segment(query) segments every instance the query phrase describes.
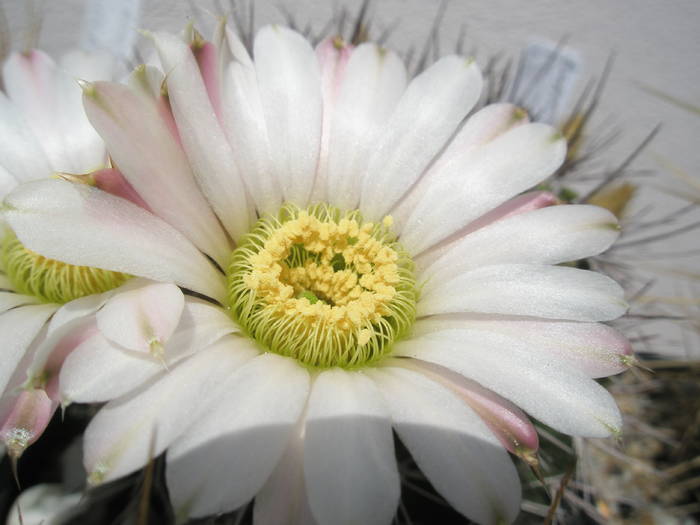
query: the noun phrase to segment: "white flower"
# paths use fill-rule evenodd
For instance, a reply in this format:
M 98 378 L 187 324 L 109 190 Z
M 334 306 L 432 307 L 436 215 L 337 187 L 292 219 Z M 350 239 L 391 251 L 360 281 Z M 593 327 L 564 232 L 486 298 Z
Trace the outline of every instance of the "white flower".
M 395 430 L 437 491 L 461 513 L 480 523 L 512 522 L 519 510 L 520 491 L 517 473 L 505 449 L 534 462 L 538 436 L 522 410 L 563 433 L 603 437 L 620 429 L 620 415 L 610 395 L 592 379 L 620 372 L 631 364 L 629 345 L 618 333 L 600 323 L 625 313 L 622 290 L 606 276 L 557 264 L 602 252 L 617 238 L 617 221 L 608 211 L 591 206 L 555 206 L 549 193 L 523 193 L 553 172 L 565 158 L 565 143 L 549 126 L 529 123 L 520 110 L 505 104 L 486 107 L 461 124 L 480 96 L 481 75 L 473 61 L 447 56 L 410 81 L 399 57 L 369 42 L 352 49 L 337 41 L 324 41 L 315 52 L 302 36 L 284 27 L 266 27 L 256 35 L 253 58 L 222 24 L 212 45 L 195 38 L 190 44 L 165 33 L 153 37 L 168 78 L 148 66 L 137 69 L 127 86 L 97 82 L 85 88 L 85 108 L 119 168 L 153 213 L 94 188 L 56 181 L 25 184 L 5 199 L 5 217 L 25 246 L 53 259 L 175 283 L 210 300 L 195 300 L 158 356 L 135 352 L 140 315 L 129 303 L 99 312 L 100 336 L 71 354 L 62 369 L 60 387 L 64 401 L 110 401 L 93 420 L 85 434 L 85 464 L 93 484 L 126 475 L 167 449 L 167 482 L 176 510 L 189 517 L 230 511 L 255 498 L 255 523 L 389 524 L 396 510 L 401 489 L 391 430 Z M 169 302 L 155 299 L 150 317 L 157 320 Z
M 3 349 L 3 359 L 0 368 L 0 437 L 15 459 L 43 432 L 58 404 L 58 371 L 66 354 L 90 334 L 94 324 L 89 318 L 129 277 L 114 272 L 68 265 L 47 259 L 25 249 L 5 224 L 0 224 L 0 339 Z M 0 92 L 0 196 L 24 181 L 48 179 L 58 172 L 67 177 L 88 174 L 100 185 L 105 182 L 116 190 L 122 189 L 118 171 L 106 168 L 108 161 L 104 142 L 91 126 L 83 109 L 78 79 L 112 78 L 115 68 L 112 58 L 101 53 L 93 54 L 76 51 L 64 55 L 58 65 L 42 51 L 32 50 L 24 53 L 12 53 L 3 66 L 4 92 Z M 143 282 L 137 279 L 129 287 Z

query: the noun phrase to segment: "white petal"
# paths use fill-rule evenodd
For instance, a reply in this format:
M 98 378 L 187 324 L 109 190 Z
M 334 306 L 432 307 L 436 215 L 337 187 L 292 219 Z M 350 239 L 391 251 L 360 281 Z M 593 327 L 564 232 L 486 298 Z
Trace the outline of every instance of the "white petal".
M 115 291 L 109 291 L 102 294 L 89 295 L 69 302 L 61 306 L 52 317 L 47 326 L 47 335 L 38 346 L 27 372 L 28 378 L 37 378 L 54 372 L 53 367 L 55 363 L 60 367 L 62 359 L 67 355 L 63 350 L 70 351 L 75 347 L 76 336 L 81 339 L 79 333 L 86 329 L 96 329 L 90 315 L 97 311 Z
M 546 320 L 518 317 L 459 314 L 457 315 L 437 316 L 417 321 L 412 332 L 415 337 L 426 335 L 430 337 L 439 336 L 441 331 L 458 329 L 462 332 L 472 332 L 476 338 L 485 333 L 486 338 L 492 332 L 509 338 L 508 346 L 539 355 L 560 363 L 565 367 L 573 367 L 591 377 L 604 377 L 619 373 L 630 368 L 632 349 L 625 337 L 614 329 L 604 324 Z
M 277 525 L 281 523 L 288 525 L 315 525 L 319 523 L 314 519 L 309 506 L 303 468 L 303 426 L 305 422 L 302 419 L 294 430 L 284 453 L 270 477 L 255 497 L 253 521 L 256 525 Z
M 2 339 L 2 363 L 0 367 L 0 394 L 4 391 L 17 366 L 20 362 L 28 348 L 53 312 L 57 309 L 57 305 L 46 304 L 48 305 L 32 305 L 15 308 L 0 314 L 0 332 Z
M 435 488 L 456 510 L 480 524 L 512 523 L 519 511 L 520 485 L 517 472 L 506 451 L 477 414 L 465 403 L 447 389 L 417 372 L 400 368 L 384 367 L 371 371 L 371 377 L 376 381 L 390 408 L 394 427 L 421 469 Z
M 619 235 L 616 216 L 603 208 L 586 205 L 560 205 L 542 208 L 496 221 L 460 239 L 421 275 L 425 278 L 432 276 L 440 280 L 448 279 L 466 271 L 487 265 L 516 263 L 539 264 L 557 264 L 596 255 L 607 249 Z
M 262 107 L 269 139 L 274 173 L 283 190 L 284 199 L 304 207 L 310 196 L 314 181 L 321 140 L 322 106 L 319 65 L 314 52 L 307 40 L 296 32 L 282 26 L 267 26 L 258 31 L 254 44 L 254 58 Z
M 55 112 L 56 126 L 54 133 L 60 134 L 62 141 L 62 159 L 53 163 L 54 170 L 72 173 L 86 173 L 103 168 L 107 160 L 106 148 L 103 140 L 88 120 L 82 102 L 82 93 L 78 80 L 111 80 L 113 72 L 114 59 L 105 53 L 90 54 L 82 51 L 74 51 L 61 58 L 61 66 L 55 71 L 52 89 L 56 92 L 57 106 L 49 110 Z
M 448 56 L 440 60 L 414 79 L 405 91 L 384 130 L 376 152 L 372 155 L 363 185 L 360 208 L 369 219 L 378 220 L 389 211 L 419 178 L 431 161 L 447 143 L 458 125 L 477 101 L 481 90 L 482 78 L 478 68 L 472 61 L 456 56 Z
M 378 48 L 377 44 L 365 43 L 354 49 L 345 69 L 341 86 L 333 108 L 330 131 L 328 162 L 328 202 L 343 209 L 355 209 L 359 202 L 363 179 L 369 163 L 369 158 L 406 85 L 406 71 L 403 63 L 394 52 Z
M 54 170 L 80 173 L 97 169 L 103 166 L 106 159 L 104 146 L 100 138 L 86 119 L 80 100 L 81 92 L 75 77 L 56 65 L 48 56 L 38 50 L 31 50 L 27 54 L 12 54 L 3 67 L 7 94 L 22 112 L 40 143 Z M 68 58 L 69 65 L 74 65 L 75 59 Z
M 162 364 L 150 356 L 128 351 L 117 347 L 100 334 L 97 333 L 74 349 L 68 356 L 60 370 L 59 385 L 61 403 L 65 405 L 74 402 L 84 403 L 91 402 L 104 402 L 124 395 L 166 370 Z
M 64 304 L 57 311 L 50 321 L 48 329 L 49 335 L 68 323 L 91 315 L 102 307 L 103 305 L 113 294 L 123 290 L 127 290 L 136 283 L 143 283 L 145 280 L 135 278 L 128 281 L 118 288 L 99 294 L 95 294 L 79 298 Z
M 401 227 L 431 185 L 437 183 L 446 172 L 443 168 L 448 165 L 456 158 L 461 158 L 469 151 L 485 145 L 512 128 L 527 123 L 527 119 L 521 110 L 511 104 L 505 103 L 499 103 L 486 106 L 470 116 L 445 149 L 429 168 L 424 175 L 392 212 L 396 224 L 395 229 Z
M 608 277 L 595 272 L 566 267 L 529 264 L 507 264 L 482 267 L 443 281 L 436 279 L 429 281 L 418 304 L 418 316 L 457 312 L 473 312 L 531 316 L 582 321 L 599 321 L 615 319 L 625 313 L 627 305 L 623 298 L 624 293 L 620 286 Z
M 173 282 L 221 301 L 225 299 L 225 286 L 222 277 L 198 250 L 178 232 L 163 221 L 130 202 L 85 185 L 79 185 L 57 180 L 30 182 L 18 188 L 5 198 L 4 217 L 26 247 L 47 257 L 72 264 L 89 266 L 138 275 L 159 281 Z
M 197 351 L 210 345 L 225 335 L 239 332 L 239 328 L 221 308 L 202 300 L 186 296 L 185 306 L 181 316 L 179 326 L 166 345 L 166 355 L 181 355 L 190 350 Z
M 592 437 L 605 437 L 621 429 L 621 417 L 614 400 L 606 390 L 584 374 L 548 357 L 525 351 L 512 346 L 508 338 L 494 334 L 479 333 L 477 337 L 472 333 L 453 330 L 451 334 L 444 334 L 439 338 L 422 337 L 399 343 L 394 347 L 394 355 L 408 356 L 442 365 L 455 371 L 508 399 L 539 420 L 561 432 L 573 435 Z
M 235 324 L 218 308 L 196 299 L 188 298 L 181 316 L 180 325 L 165 346 L 162 357 L 158 357 L 130 351 L 115 346 L 99 334 L 81 344 L 70 354 L 61 370 L 60 381 L 61 398 L 63 403 L 78 402 L 104 402 L 128 393 L 174 365 L 184 358 L 206 348 L 227 334 L 237 331 Z
M 8 99 L 5 94 L 0 92 L 0 164 L 13 179 L 14 183 L 50 177 L 52 171 L 48 159 L 28 123 L 25 116 Z M 12 181 L 6 180 L 3 185 L 8 191 Z
M 360 372 L 348 372 L 338 368 L 320 373 L 314 383 L 308 406 L 304 451 L 304 470 L 310 507 L 314 516 L 320 523 L 349 524 L 385 524 L 390 522 L 396 511 L 400 489 L 390 423 L 387 412 L 376 385 Z
M 250 214 L 243 184 L 239 175 L 232 152 L 212 106 L 195 60 L 187 44 L 175 36 L 164 33 L 158 33 L 153 37 L 167 76 L 168 95 L 184 148 L 191 163 L 192 169 L 204 192 L 224 226 L 234 239 L 238 239 L 248 231 Z
M 256 355 L 257 351 L 244 339 L 229 336 L 189 359 L 180 363 L 158 380 L 136 395 L 108 403 L 92 420 L 85 433 L 85 447 L 84 464 L 92 482 L 97 483 L 117 478 L 132 472 L 145 465 L 149 458 L 158 455 L 193 424 L 201 408 L 221 394 L 221 386 L 236 368 Z
M 566 152 L 566 142 L 549 126 L 537 123 L 519 126 L 482 147 L 468 151 L 461 157 L 455 156 L 439 175 L 439 179 L 427 189 L 422 199 L 415 208 L 403 228 L 401 239 L 405 247 L 415 254 L 424 250 L 455 232 L 476 218 L 521 192 L 530 188 L 554 172 L 563 162 Z
M 154 351 L 154 346 L 163 347 L 175 330 L 179 323 L 185 302 L 183 294 L 177 286 L 167 283 L 151 283 L 137 289 L 117 294 L 107 301 L 103 308 L 97 313 L 97 324 L 103 335 L 112 342 L 127 349 L 147 353 Z
M 57 128 L 57 111 L 59 107 L 54 83 L 57 73 L 57 68 L 53 60 L 42 51 L 32 50 L 27 53 L 12 53 L 5 62 L 3 66 L 3 79 L 5 91 L 25 119 L 53 167 L 64 162 L 64 138 Z
M 0 291 L 0 314 L 15 307 L 20 306 L 39 303 L 38 299 L 32 296 L 11 292 Z
M 2 200 L 6 194 L 10 192 L 17 184 L 17 180 L 11 175 L 7 169 L 0 165 L 0 200 Z M 4 227 L 3 226 L 2 218 L 0 218 L 0 228 Z M 0 126 L 0 133 L 2 133 L 2 126 Z
M 233 62 L 229 66 L 224 79 L 225 87 L 223 94 L 224 101 L 223 108 L 224 126 L 228 139 L 235 154 L 236 163 L 259 213 L 276 213 L 282 202 L 282 190 L 272 171 L 269 141 L 254 66 Z
M 209 254 L 221 264 L 225 264 L 230 253 L 230 246 L 218 221 L 198 188 L 184 152 L 160 115 L 155 101 L 147 95 L 141 95 L 120 84 L 97 82 L 86 89 L 83 99 L 88 117 L 106 141 L 113 160 L 128 181 L 152 211 L 185 235 L 199 248 Z M 143 82 L 147 83 L 148 72 L 143 70 Z
M 309 373 L 294 360 L 268 353 L 255 358 L 243 366 L 226 381 L 223 391 L 206 414 L 195 422 L 192 428 L 172 444 L 168 452 L 167 481 L 170 494 L 175 506 L 187 508 L 189 516 L 199 517 L 231 511 L 252 499 L 270 475 L 284 452 L 291 433 L 305 405 L 309 389 Z

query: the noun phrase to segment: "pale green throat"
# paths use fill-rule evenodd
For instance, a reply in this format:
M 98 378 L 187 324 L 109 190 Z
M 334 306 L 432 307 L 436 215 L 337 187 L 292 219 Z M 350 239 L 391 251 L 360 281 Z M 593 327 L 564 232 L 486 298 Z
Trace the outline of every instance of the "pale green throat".
M 308 366 L 355 368 L 377 360 L 388 352 L 393 342 L 406 333 L 415 320 L 417 293 L 413 262 L 391 231 L 392 219 L 388 216 L 380 223 L 364 222 L 358 211 L 344 212 L 334 207 L 323 204 L 303 209 L 286 204 L 276 216 L 266 216 L 259 220 L 233 253 L 227 272 L 230 311 L 234 319 L 259 343 L 267 350 L 294 358 Z

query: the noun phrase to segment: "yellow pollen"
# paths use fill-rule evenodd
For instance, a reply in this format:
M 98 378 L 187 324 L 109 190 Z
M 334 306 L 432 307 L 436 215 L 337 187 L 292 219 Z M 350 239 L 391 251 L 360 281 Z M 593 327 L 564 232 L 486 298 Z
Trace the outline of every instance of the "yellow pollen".
M 234 253 L 229 271 L 229 284 L 232 314 L 260 342 L 273 351 L 294 357 L 311 366 L 355 366 L 380 357 L 388 345 L 412 324 L 415 314 L 416 293 L 411 261 L 395 241 L 389 229 L 392 223 L 391 217 L 386 217 L 381 224 L 363 223 L 358 212 L 343 213 L 331 207 L 322 205 L 303 210 L 287 205 L 280 214 L 283 220 L 266 217 Z

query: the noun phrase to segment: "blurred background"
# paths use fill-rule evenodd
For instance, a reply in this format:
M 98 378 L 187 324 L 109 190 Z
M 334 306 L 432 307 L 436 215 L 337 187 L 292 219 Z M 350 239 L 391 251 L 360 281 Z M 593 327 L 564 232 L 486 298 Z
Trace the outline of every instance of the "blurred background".
M 520 104 L 535 118 L 558 125 L 571 144 L 567 165 L 546 186 L 566 202 L 593 202 L 610 208 L 621 220 L 625 231 L 615 250 L 582 264 L 607 272 L 625 285 L 632 306 L 630 316 L 617 324 L 632 340 L 642 365 L 608 382 L 626 416 L 625 435 L 618 441 L 571 440 L 542 427 L 541 479 L 522 466 L 526 488 L 521 523 L 696 523 L 700 514 L 700 233 L 700 50 L 700 4 L 697 0 L 614 2 L 599 0 L 470 1 L 404 0 L 276 0 L 272 1 L 100 0 L 3 0 L 1 53 L 38 46 L 55 57 L 74 47 L 108 50 L 121 58 L 128 68 L 148 59 L 151 52 L 138 29 L 180 30 L 190 21 L 206 36 L 223 12 L 248 35 L 256 27 L 270 23 L 291 24 L 315 38 L 340 33 L 347 39 L 377 39 L 403 55 L 416 73 L 439 56 L 456 51 L 475 56 L 489 79 L 482 103 L 504 100 Z M 43 442 L 28 451 L 20 471 L 24 487 L 41 482 L 62 482 L 58 495 L 81 484 L 81 474 L 63 469 L 65 454 L 79 454 L 79 443 L 74 440 L 93 411 L 86 407 L 70 407 L 65 424 L 55 422 Z M 400 523 L 464 523 L 463 519 L 450 512 L 425 483 L 419 481 L 415 487 L 403 486 L 409 512 Z M 100 516 L 120 516 L 142 479 L 133 476 L 124 483 L 87 499 L 88 510 L 64 523 L 113 523 Z M 17 494 L 7 472 L 0 501 L 5 512 Z M 167 498 L 155 491 L 154 516 L 167 506 Z M 232 523 L 249 517 L 245 511 L 215 523 Z M 403 466 L 410 473 L 415 468 L 407 457 Z

